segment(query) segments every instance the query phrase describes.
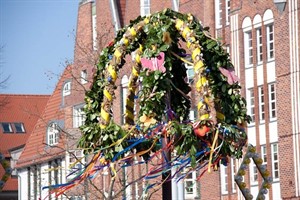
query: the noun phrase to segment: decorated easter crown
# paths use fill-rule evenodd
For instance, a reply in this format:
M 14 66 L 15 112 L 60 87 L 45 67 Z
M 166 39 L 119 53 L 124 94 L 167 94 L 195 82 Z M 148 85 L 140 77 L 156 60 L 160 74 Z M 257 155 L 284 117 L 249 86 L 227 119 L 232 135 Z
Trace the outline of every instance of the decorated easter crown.
M 209 36 L 208 29 L 203 27 L 191 14 L 183 14 L 168 9 L 145 17 L 139 17 L 124 28 L 119 31 L 116 38 L 102 51 L 91 88 L 86 94 L 85 102 L 86 122 L 81 128 L 83 134 L 79 142 L 79 146 L 89 152 L 101 152 L 106 163 L 122 160 L 127 161 L 136 156 L 142 156 L 146 162 L 156 154 L 166 150 L 172 151 L 178 157 L 185 157 L 193 168 L 205 161 L 209 161 L 208 171 L 213 166 L 217 166 L 221 159 L 224 164 L 229 156 L 241 157 L 247 138 L 244 128 L 245 124 L 251 120 L 247 114 L 245 100 L 240 93 L 240 87 L 228 54 L 217 40 Z M 132 55 L 132 68 L 128 85 L 128 90 L 125 109 L 125 124 L 121 126 L 114 121 L 112 110 L 119 70 L 124 66 L 126 54 Z M 194 122 L 189 120 L 191 99 L 197 99 L 196 110 L 198 116 Z M 193 81 L 187 82 L 186 65 L 192 66 L 195 74 Z M 167 145 L 162 148 L 161 143 L 163 139 L 168 139 Z M 185 48 L 180 46 L 186 44 Z M 192 87 L 194 92 L 190 92 Z

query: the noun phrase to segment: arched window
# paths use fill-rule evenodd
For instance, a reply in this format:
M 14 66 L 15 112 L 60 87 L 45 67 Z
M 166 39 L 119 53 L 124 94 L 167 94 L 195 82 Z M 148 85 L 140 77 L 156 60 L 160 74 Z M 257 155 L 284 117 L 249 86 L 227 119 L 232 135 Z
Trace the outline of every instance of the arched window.
M 243 20 L 242 26 L 244 34 L 244 44 L 245 62 L 245 66 L 246 68 L 254 66 L 253 65 L 253 48 L 252 25 L 251 18 L 247 17 Z
M 57 123 L 53 122 L 49 124 L 47 128 L 47 144 L 50 146 L 58 144 L 59 134 L 59 128 Z
M 62 91 L 63 96 L 66 96 L 71 94 L 71 81 L 68 81 L 64 83 L 63 88 L 63 93 Z
M 273 12 L 269 9 L 265 11 L 263 18 L 264 24 L 266 28 L 267 50 L 267 57 L 268 61 L 273 60 L 274 60 L 275 54 L 274 31 L 274 26 L 273 21 L 274 23 Z
M 263 54 L 263 44 L 262 37 L 263 39 L 262 32 L 262 20 L 261 16 L 257 14 L 254 18 L 253 21 L 253 25 L 255 29 L 256 33 L 256 49 L 257 55 L 256 53 L 257 60 L 257 64 L 262 64 Z

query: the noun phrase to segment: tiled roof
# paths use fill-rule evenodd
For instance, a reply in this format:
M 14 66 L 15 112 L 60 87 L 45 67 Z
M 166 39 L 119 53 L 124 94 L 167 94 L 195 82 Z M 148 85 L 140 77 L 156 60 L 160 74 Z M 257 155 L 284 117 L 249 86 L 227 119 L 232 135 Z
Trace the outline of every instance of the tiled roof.
M 64 146 L 64 135 L 60 133 L 59 142 L 57 145 L 51 147 L 51 146 L 47 145 L 46 134 L 47 127 L 49 122 L 56 121 L 63 121 L 65 116 L 62 107 L 62 89 L 64 81 L 65 80 L 71 77 L 68 73 L 70 70 L 67 69 L 70 67 L 67 67 L 64 72 L 64 73 L 60 78 L 53 93 L 49 99 L 45 108 L 45 110 L 41 118 L 38 120 L 36 125 L 26 144 L 22 153 L 17 163 L 17 168 L 20 168 L 32 165 L 33 164 L 38 164 L 52 159 L 61 155 L 65 153 Z
M 25 144 L 28 138 L 33 130 L 36 123 L 38 119 L 41 115 L 50 96 L 51 95 L 22 95 L 4 94 L 0 94 L 0 124 L 4 122 L 8 123 L 12 123 L 16 122 L 19 123 L 23 123 L 25 129 L 25 133 L 16 133 L 13 126 L 13 133 L 3 133 L 2 127 L 0 127 L 0 151 L 5 157 L 10 158 L 9 150 L 21 147 Z M 17 179 L 10 178 L 5 184 L 3 191 L 8 191 L 17 190 L 18 186 Z M 4 169 L 0 165 L 0 178 L 5 174 Z
M 16 177 L 12 178 L 9 178 L 7 182 L 5 184 L 3 188 L 3 191 L 17 191 L 18 189 L 18 178 Z
M 0 123 L 4 122 L 13 123 L 15 122 L 24 123 L 25 133 L 16 133 L 15 131 L 12 133 L 3 133 L 2 127 L 0 129 L 0 148 L 1 152 L 7 156 L 8 150 L 18 147 L 25 144 L 37 121 L 43 111 L 48 100 L 50 96 L 48 95 L 18 95 L 4 94 L 0 94 Z

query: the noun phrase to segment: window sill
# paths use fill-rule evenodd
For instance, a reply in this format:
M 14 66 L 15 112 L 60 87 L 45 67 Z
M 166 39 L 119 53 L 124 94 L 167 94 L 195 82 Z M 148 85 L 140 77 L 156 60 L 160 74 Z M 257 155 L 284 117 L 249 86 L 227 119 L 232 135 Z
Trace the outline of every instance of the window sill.
M 254 65 L 252 64 L 248 64 L 250 65 L 247 65 L 246 64 L 245 69 L 250 69 L 254 67 Z
M 248 123 L 248 128 L 250 128 L 255 127 L 255 123 L 250 123 L 249 125 Z
M 252 182 L 251 184 L 250 182 L 250 187 L 254 187 L 258 186 L 258 182 Z

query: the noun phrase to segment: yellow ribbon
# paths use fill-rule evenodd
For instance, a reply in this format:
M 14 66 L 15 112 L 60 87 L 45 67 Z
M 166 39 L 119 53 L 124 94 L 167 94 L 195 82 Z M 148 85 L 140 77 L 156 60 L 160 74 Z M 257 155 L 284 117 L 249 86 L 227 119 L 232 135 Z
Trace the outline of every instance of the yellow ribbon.
M 209 118 L 211 116 L 209 114 L 205 114 L 201 116 L 200 115 L 200 120 L 204 120 Z
M 175 53 L 171 51 L 172 56 L 173 55 L 184 62 L 190 65 L 193 65 L 193 63 L 188 61 L 185 59 L 179 56 Z
M 100 124 L 100 128 L 103 129 L 105 129 L 107 126 L 108 125 Z
M 192 53 L 192 58 L 195 62 L 196 57 L 200 54 L 201 51 L 199 47 L 198 47 L 195 49 L 194 50 Z
M 142 62 L 140 60 L 140 56 L 141 55 L 137 54 L 135 56 L 135 61 L 138 63 Z
M 217 112 L 216 115 L 217 118 L 221 120 L 224 120 L 225 118 L 224 114 L 223 114 L 219 112 Z
M 195 72 L 196 72 L 204 66 L 203 62 L 200 60 L 195 64 L 194 68 Z
M 177 19 L 175 26 L 179 31 L 180 29 L 183 25 L 184 22 L 181 20 Z
M 211 167 L 212 157 L 214 150 L 216 142 L 218 137 L 218 134 L 219 132 L 217 128 L 216 132 L 213 142 L 210 153 L 209 162 L 208 166 L 208 170 L 209 174 L 211 171 Z
M 106 112 L 102 107 L 101 110 L 101 114 L 100 114 L 103 119 L 107 122 L 110 120 L 110 114 Z
M 200 101 L 197 106 L 197 107 L 199 111 L 204 104 Z
M 197 82 L 196 85 L 197 90 L 201 90 L 200 89 L 207 81 L 207 79 L 206 78 L 202 76 Z
M 112 179 L 116 179 L 115 178 L 117 175 L 117 173 L 114 166 L 114 163 L 110 163 L 110 167 L 112 172 L 113 172 Z
M 122 38 L 123 42 L 125 46 L 128 46 L 129 42 L 127 38 Z
M 114 51 L 114 55 L 117 59 L 118 60 L 122 55 L 122 54 L 119 49 L 116 49 L 115 53 Z
M 115 82 L 117 78 L 117 74 L 115 70 L 114 70 L 112 65 L 109 65 L 108 67 L 108 71 L 111 76 L 112 77 Z
M 138 75 L 139 77 L 139 73 L 133 66 L 132 70 L 132 74 L 137 77 Z
M 133 100 L 132 102 L 128 97 L 126 100 L 126 105 L 130 106 L 132 109 L 134 106 Z
M 134 28 L 132 26 L 129 30 L 131 34 L 133 37 L 136 36 L 136 32 Z
M 149 18 L 148 17 L 144 19 L 145 24 L 148 24 L 149 22 Z
M 110 101 L 112 101 L 112 97 L 110 93 L 105 89 L 104 90 L 104 94 L 106 98 Z
M 182 34 L 185 39 L 186 39 L 187 34 L 192 30 L 188 29 L 190 28 L 186 26 L 184 29 Z
M 133 120 L 134 118 L 134 117 L 133 113 L 128 110 L 126 110 L 125 117 L 129 117 L 128 118 Z

